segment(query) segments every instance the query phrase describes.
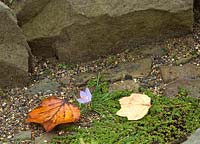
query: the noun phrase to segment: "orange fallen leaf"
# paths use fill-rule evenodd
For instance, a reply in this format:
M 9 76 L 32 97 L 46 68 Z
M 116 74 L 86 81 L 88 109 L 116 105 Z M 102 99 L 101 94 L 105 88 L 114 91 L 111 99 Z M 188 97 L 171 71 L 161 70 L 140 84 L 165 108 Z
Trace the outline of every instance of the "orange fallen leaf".
M 61 99 L 54 96 L 53 96 L 43 99 L 41 105 L 33 110 L 28 114 L 28 119 L 27 117 L 26 122 L 31 122 L 38 123 L 42 124 L 46 131 L 47 132 L 51 131 L 55 126 L 59 124 L 75 122 L 79 120 L 80 116 L 80 112 L 79 108 L 74 106 L 66 101 L 66 99 Z
M 147 97 L 149 96 L 142 94 L 138 94 L 134 93 L 132 94 L 128 97 L 124 97 L 119 100 L 121 107 L 121 109 L 116 113 L 118 116 L 127 117 L 129 121 L 130 120 L 137 120 L 142 118 L 147 114 L 149 109 L 151 106 L 151 101 L 150 97 Z

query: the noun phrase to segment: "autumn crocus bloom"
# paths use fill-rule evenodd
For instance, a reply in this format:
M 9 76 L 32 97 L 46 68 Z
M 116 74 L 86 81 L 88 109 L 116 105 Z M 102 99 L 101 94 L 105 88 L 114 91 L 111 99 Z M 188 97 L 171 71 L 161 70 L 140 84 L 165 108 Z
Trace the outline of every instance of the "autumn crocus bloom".
M 90 103 L 91 101 L 92 96 L 90 91 L 89 88 L 86 88 L 85 91 L 80 91 L 80 98 L 77 99 L 78 102 L 84 104 Z

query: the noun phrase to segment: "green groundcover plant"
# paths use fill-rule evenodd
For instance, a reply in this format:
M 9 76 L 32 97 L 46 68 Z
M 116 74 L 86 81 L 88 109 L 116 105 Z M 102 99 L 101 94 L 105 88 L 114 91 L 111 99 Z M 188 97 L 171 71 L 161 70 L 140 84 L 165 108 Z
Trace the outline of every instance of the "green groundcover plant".
M 69 134 L 64 136 L 58 136 L 53 139 L 52 143 L 75 144 L 142 144 L 151 144 L 174 143 L 179 143 L 186 140 L 187 136 L 193 132 L 200 127 L 200 100 L 192 98 L 187 95 L 180 95 L 176 98 L 169 98 L 164 96 L 156 95 L 149 91 L 141 88 L 141 93 L 144 93 L 150 97 L 152 106 L 146 116 L 140 120 L 136 121 L 129 121 L 125 118 L 117 116 L 116 113 L 120 108 L 119 102 L 118 100 L 122 97 L 130 95 L 132 93 L 129 91 L 119 91 L 112 93 L 108 93 L 107 84 L 106 82 L 102 82 L 98 79 L 96 80 L 92 80 L 88 83 L 88 87 L 92 88 L 93 86 L 94 90 L 92 93 L 92 101 L 89 109 L 86 107 L 81 107 L 82 114 L 87 117 L 87 114 L 92 113 L 98 114 L 99 118 L 97 119 L 93 119 L 89 127 L 79 127 L 77 123 L 77 125 L 73 125 L 66 127 L 65 131 L 69 131 Z

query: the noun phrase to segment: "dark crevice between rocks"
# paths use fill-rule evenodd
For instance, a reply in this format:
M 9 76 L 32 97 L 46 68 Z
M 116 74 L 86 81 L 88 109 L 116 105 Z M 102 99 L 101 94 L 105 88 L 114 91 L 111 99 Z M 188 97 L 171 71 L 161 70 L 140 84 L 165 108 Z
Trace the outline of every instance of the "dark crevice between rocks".
M 48 58 L 56 57 L 56 51 L 54 45 L 55 41 L 57 41 L 57 38 L 55 37 L 49 37 L 47 38 L 42 38 L 36 39 L 29 41 L 28 42 L 29 45 L 31 49 L 31 51 L 34 56 Z
M 195 22 L 199 21 L 200 19 L 200 0 L 194 0 L 194 18 Z
M 193 10 L 194 14 L 194 21 L 193 30 L 195 35 L 194 39 L 195 37 L 195 40 L 199 41 L 198 38 L 200 34 L 199 30 L 200 32 L 200 0 L 194 0 L 194 6 Z

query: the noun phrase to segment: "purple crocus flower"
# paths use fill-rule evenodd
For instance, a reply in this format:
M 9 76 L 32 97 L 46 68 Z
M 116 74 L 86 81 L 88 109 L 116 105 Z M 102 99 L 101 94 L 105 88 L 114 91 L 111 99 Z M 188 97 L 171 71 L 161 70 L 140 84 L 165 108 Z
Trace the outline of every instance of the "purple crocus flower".
M 80 91 L 80 98 L 77 99 L 78 102 L 84 104 L 90 103 L 91 101 L 92 96 L 90 91 L 89 88 L 86 88 L 85 91 Z

